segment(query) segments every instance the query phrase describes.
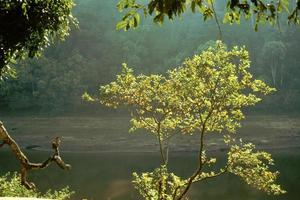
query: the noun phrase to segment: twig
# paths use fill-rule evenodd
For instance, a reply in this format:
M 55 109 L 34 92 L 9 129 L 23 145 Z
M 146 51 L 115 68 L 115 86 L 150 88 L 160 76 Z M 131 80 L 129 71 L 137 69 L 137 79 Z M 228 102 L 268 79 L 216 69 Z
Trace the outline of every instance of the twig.
M 213 5 L 211 7 L 214 14 L 214 17 L 218 28 L 219 34 L 219 40 L 222 40 L 222 32 L 220 24 L 218 18 L 217 14 L 214 7 L 214 3 L 215 2 L 211 1 L 211 5 Z
M 282 33 L 279 19 L 279 5 L 281 2 L 281 0 L 278 0 L 276 11 L 276 22 L 279 32 Z
M 194 180 L 193 183 L 194 183 L 208 179 L 214 178 L 224 174 L 228 172 L 228 166 L 224 167 L 226 168 L 219 170 L 221 171 L 213 175 L 198 179 Z

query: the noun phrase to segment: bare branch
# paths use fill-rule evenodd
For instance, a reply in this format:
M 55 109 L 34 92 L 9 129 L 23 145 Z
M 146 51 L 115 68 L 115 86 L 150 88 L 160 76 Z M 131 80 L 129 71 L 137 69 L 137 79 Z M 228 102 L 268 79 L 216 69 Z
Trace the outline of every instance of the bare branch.
M 21 184 L 25 186 L 27 189 L 31 189 L 35 188 L 35 185 L 27 180 L 27 177 L 28 171 L 47 168 L 52 162 L 56 163 L 60 168 L 66 170 L 70 170 L 71 166 L 70 165 L 65 163 L 61 157 L 60 155 L 59 148 L 61 141 L 59 137 L 56 137 L 52 142 L 52 148 L 54 151 L 53 155 L 51 156 L 43 162 L 41 163 L 31 163 L 26 156 L 22 151 L 16 142 L 9 134 L 5 128 L 2 122 L 0 120 L 0 140 L 3 140 L 3 142 L 0 146 L 0 147 L 6 144 L 10 147 L 11 150 L 19 161 L 21 166 Z
M 217 25 L 219 34 L 219 39 L 222 40 L 222 32 L 218 17 L 216 11 L 214 7 L 214 3 L 215 2 L 211 1 L 212 9 L 214 16 L 215 21 Z

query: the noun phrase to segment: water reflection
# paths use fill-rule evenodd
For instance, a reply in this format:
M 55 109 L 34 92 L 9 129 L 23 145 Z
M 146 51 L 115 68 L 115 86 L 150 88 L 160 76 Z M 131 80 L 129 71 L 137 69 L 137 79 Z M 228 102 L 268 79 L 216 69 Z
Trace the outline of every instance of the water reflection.
M 159 157 L 154 153 L 65 153 L 63 156 L 66 161 L 72 164 L 73 168 L 70 172 L 63 171 L 54 166 L 41 171 L 30 172 L 30 177 L 38 186 L 42 190 L 49 188 L 57 189 L 70 184 L 71 189 L 77 191 L 72 199 L 81 199 L 81 198 L 105 200 L 124 200 L 139 199 L 131 183 L 131 175 L 133 171 L 139 172 L 152 170 L 159 165 Z M 191 199 L 196 200 L 200 199 L 213 200 L 241 200 L 269 200 L 274 199 L 294 200 L 298 199 L 298 189 L 300 186 L 300 175 L 299 171 L 300 167 L 300 149 L 294 149 L 290 150 L 277 150 L 272 152 L 276 163 L 276 167 L 281 173 L 279 181 L 288 192 L 286 195 L 279 197 L 272 197 L 250 188 L 237 177 L 230 175 L 226 175 L 194 186 L 190 193 Z M 187 152 L 189 153 L 173 153 L 170 159 L 171 170 L 182 176 L 187 176 L 191 173 L 195 166 L 195 153 Z M 18 170 L 18 166 L 17 162 L 7 150 L 0 150 L 0 173 L 3 174 L 10 170 Z M 46 152 L 28 151 L 29 158 L 36 161 L 42 161 L 49 154 Z

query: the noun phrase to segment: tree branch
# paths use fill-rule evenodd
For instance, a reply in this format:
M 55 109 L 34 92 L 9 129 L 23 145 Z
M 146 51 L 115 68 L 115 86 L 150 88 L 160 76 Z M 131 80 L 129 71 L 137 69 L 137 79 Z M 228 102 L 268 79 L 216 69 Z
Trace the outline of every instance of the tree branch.
M 212 10 L 214 15 L 215 21 L 216 22 L 219 34 L 219 40 L 222 40 L 222 32 L 218 17 L 216 11 L 214 7 L 214 3 L 212 0 L 211 4 Z
M 204 122 L 202 129 L 200 137 L 200 141 L 199 158 L 199 164 L 198 168 L 194 173 L 189 179 L 188 184 L 187 182 L 186 186 L 183 191 L 179 196 L 177 199 L 177 200 L 181 200 L 186 194 L 188 191 L 194 180 L 201 171 L 203 166 L 202 156 L 203 152 L 204 144 L 204 136 L 205 128 L 205 124 Z M 177 190 L 174 191 L 177 193 Z M 175 196 L 176 198 L 176 195 Z
M 9 134 L 5 128 L 2 122 L 0 120 L 0 140 L 3 140 L 3 144 L 2 142 L 0 146 L 1 147 L 6 144 L 10 147 L 11 150 L 19 161 L 21 166 L 21 184 L 25 186 L 27 189 L 31 189 L 35 188 L 35 185 L 27 180 L 27 177 L 28 171 L 47 168 L 52 162 L 54 162 L 62 169 L 66 170 L 70 170 L 71 166 L 63 161 L 60 155 L 59 148 L 61 141 L 59 137 L 56 137 L 52 142 L 52 148 L 54 151 L 53 155 L 51 156 L 43 162 L 41 163 L 34 163 L 30 162 L 26 156 L 22 151 L 16 142 Z
M 188 182 L 182 193 L 181 193 L 177 199 L 177 200 L 181 200 L 186 194 L 191 186 L 194 180 L 200 173 L 203 167 L 204 163 L 202 159 L 202 156 L 204 148 L 204 134 L 206 130 L 206 124 L 208 120 L 213 112 L 214 108 L 214 106 L 212 106 L 211 110 L 208 114 L 203 123 L 200 135 L 200 145 L 198 154 L 199 158 L 199 163 L 198 168 L 191 177 L 190 177 Z M 177 190 L 175 190 L 176 192 L 177 194 Z
M 222 170 L 221 168 L 220 172 L 217 173 L 213 175 L 198 179 L 196 179 L 192 182 L 194 183 L 208 179 L 214 178 L 224 174 L 228 172 L 228 166 L 227 166 Z
M 166 159 L 164 153 L 164 148 L 162 142 L 161 127 L 161 121 L 158 121 L 157 126 L 157 132 L 158 136 L 157 134 L 159 145 L 160 151 L 162 163 L 164 165 L 166 165 Z

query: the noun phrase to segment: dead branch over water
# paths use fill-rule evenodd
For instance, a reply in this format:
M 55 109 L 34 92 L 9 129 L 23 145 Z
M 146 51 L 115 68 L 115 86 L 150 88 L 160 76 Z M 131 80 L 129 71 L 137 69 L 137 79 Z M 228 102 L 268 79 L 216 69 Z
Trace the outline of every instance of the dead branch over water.
M 8 145 L 11 150 L 14 154 L 20 163 L 21 167 L 21 184 L 25 186 L 26 188 L 31 189 L 35 188 L 35 187 L 34 183 L 28 181 L 27 179 L 27 175 L 30 170 L 35 170 L 47 168 L 50 164 L 54 162 L 55 163 L 62 169 L 66 170 L 70 170 L 71 169 L 71 165 L 65 163 L 61 157 L 60 155 L 59 148 L 61 141 L 59 137 L 54 138 L 52 141 L 52 148 L 54 152 L 52 156 L 51 156 L 43 162 L 41 163 L 34 163 L 30 162 L 28 158 L 26 156 L 22 151 L 15 140 L 11 137 L 5 128 L 2 122 L 0 120 L 0 148 L 5 145 Z

